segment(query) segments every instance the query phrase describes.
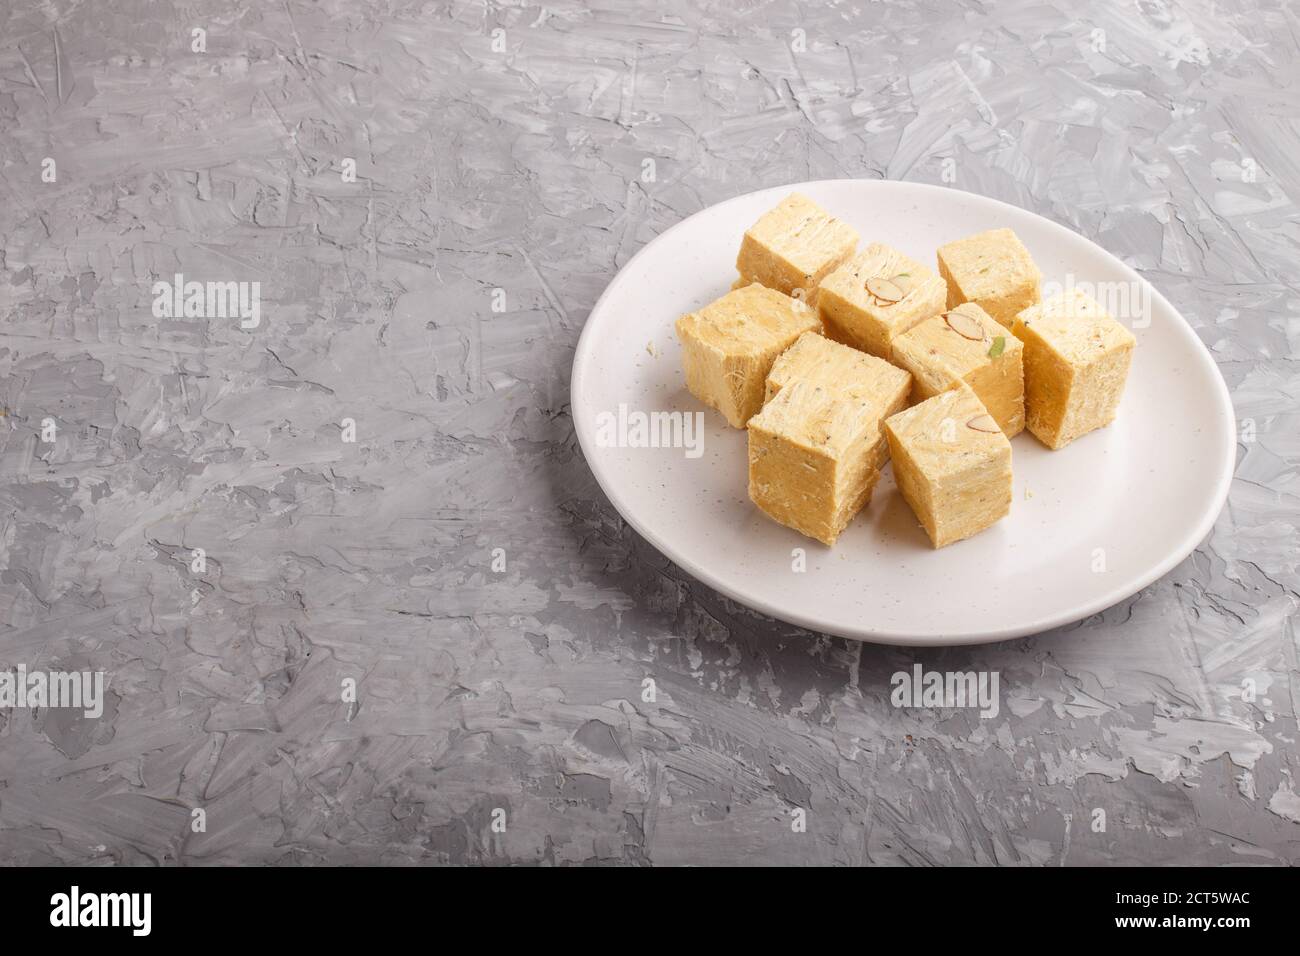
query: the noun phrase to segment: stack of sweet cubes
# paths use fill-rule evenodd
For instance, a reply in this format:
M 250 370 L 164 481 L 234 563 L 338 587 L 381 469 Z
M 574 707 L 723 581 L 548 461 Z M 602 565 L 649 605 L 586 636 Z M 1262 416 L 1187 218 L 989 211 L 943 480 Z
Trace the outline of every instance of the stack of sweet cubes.
M 896 484 L 936 548 L 971 537 L 1008 514 L 1012 496 L 1011 439 L 1025 428 L 1053 451 L 1115 419 L 1136 339 L 1094 300 L 1075 290 L 1041 299 L 1039 270 L 1015 232 L 1002 227 L 948 243 L 937 250 L 938 273 L 879 242 L 858 251 L 859 234 L 811 200 L 796 193 L 765 214 L 745 233 L 736 262 L 740 277 L 727 295 L 677 320 L 687 384 L 696 397 L 748 432 L 750 498 L 770 518 L 830 546 L 869 500 L 883 467 L 891 458 Z

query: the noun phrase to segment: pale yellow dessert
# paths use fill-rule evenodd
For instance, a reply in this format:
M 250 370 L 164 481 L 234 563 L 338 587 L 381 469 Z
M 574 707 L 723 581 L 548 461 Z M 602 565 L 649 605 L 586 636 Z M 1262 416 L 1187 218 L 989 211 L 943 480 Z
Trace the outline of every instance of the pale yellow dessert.
M 1001 428 L 968 386 L 963 385 L 940 393 L 887 419 L 883 425 L 889 444 L 896 484 L 937 549 L 969 537 L 994 524 L 1009 512 L 1012 490 L 1011 445 Z
M 821 324 L 815 310 L 798 300 L 758 284 L 752 284 L 723 296 L 696 312 L 681 315 L 675 326 L 682 345 L 687 388 L 703 403 L 720 411 L 733 427 L 742 428 L 763 405 L 765 382 L 774 360 L 804 332 L 820 330 Z
M 949 311 L 927 319 L 893 341 L 893 362 L 913 375 L 911 402 L 919 402 L 964 383 L 970 387 L 1009 438 L 1023 430 L 1025 421 L 1024 383 L 1022 360 L 1024 347 L 1018 338 L 991 318 L 982 308 L 974 303 L 965 303 Z
M 946 301 L 946 290 L 943 282 L 935 273 L 890 246 L 874 243 L 827 276 L 820 285 L 817 302 L 828 337 L 886 360 L 891 357 L 891 340 L 943 309 Z
M 1136 340 L 1133 334 L 1108 314 L 1102 306 L 1081 291 L 1073 290 L 1057 294 L 1019 313 L 1012 331 L 1024 344 L 1026 426 L 1046 447 L 1058 450 L 1080 436 L 1112 423 L 1121 400 Z
M 951 309 L 965 302 L 976 302 L 995 320 L 1009 329 L 1017 314 L 1040 300 L 1039 286 L 1042 276 L 1025 246 L 1011 229 L 1001 227 L 945 244 L 937 252 L 939 273 L 947 285 L 947 307 Z
M 909 373 L 875 357 L 810 332 L 803 335 L 774 362 L 766 383 L 766 400 L 770 401 L 783 387 L 796 380 L 809 380 L 824 386 L 850 401 L 870 403 L 868 414 L 878 422 L 904 408 L 912 385 Z M 880 470 L 888 459 L 888 447 L 882 432 L 878 437 L 872 455 L 872 466 Z
M 849 522 L 867 504 L 879 476 L 881 422 L 885 409 L 904 400 L 907 388 L 894 379 L 868 373 L 859 384 L 829 384 L 819 376 L 795 377 L 784 382 L 759 413 L 749 421 L 749 495 L 756 505 L 775 521 L 831 546 Z
M 755 282 L 811 303 L 823 278 L 853 254 L 858 242 L 858 234 L 853 228 L 833 217 L 812 200 L 795 192 L 759 219 L 744 235 L 736 264 L 741 279 L 737 283 Z

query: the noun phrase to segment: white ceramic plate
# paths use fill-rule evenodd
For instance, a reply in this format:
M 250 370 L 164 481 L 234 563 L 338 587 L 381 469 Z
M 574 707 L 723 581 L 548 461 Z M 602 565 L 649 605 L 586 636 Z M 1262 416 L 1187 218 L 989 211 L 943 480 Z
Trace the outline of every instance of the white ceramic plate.
M 577 347 L 572 378 L 572 409 L 579 441 L 598 482 L 623 517 L 654 546 L 693 576 L 741 603 L 805 628 L 862 640 L 917 645 L 977 643 L 1027 635 L 1072 622 L 1109 607 L 1164 575 L 1207 535 L 1226 498 L 1235 459 L 1235 424 L 1227 389 L 1207 350 L 1177 311 L 1127 266 L 1085 238 L 1034 214 L 994 200 L 946 188 L 896 182 L 839 180 L 805 183 L 747 194 L 697 213 L 652 241 L 621 270 L 594 307 Z M 1117 307 L 1125 288 L 1149 293 L 1149 318 L 1116 315 L 1133 329 L 1139 341 L 1117 422 L 1051 453 L 1026 432 L 1013 440 L 1014 493 L 1011 515 L 974 538 L 934 551 L 886 469 L 871 502 L 830 549 L 768 520 L 748 500 L 746 435 L 695 400 L 685 388 L 674 320 L 729 291 L 742 232 L 766 210 L 797 189 L 858 229 L 863 243 L 882 241 L 932 266 L 938 245 L 985 229 L 1011 226 L 1024 241 L 1049 283 L 1094 283 L 1099 297 Z M 685 448 L 618 447 L 638 440 L 634 432 L 598 432 L 602 412 L 617 416 L 620 404 L 629 412 L 703 412 L 703 452 L 693 459 Z M 803 549 L 807 570 L 797 571 L 797 549 Z

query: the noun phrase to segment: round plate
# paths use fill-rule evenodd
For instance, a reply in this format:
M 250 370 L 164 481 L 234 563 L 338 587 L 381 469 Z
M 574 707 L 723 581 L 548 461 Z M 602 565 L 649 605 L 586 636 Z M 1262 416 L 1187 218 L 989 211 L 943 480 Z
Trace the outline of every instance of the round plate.
M 577 347 L 572 376 L 572 411 L 581 447 L 601 487 L 624 518 L 657 549 L 696 578 L 739 602 L 796 625 L 849 638 L 910 645 L 980 643 L 1041 632 L 1103 610 L 1159 578 L 1190 553 L 1209 531 L 1226 498 L 1235 461 L 1235 421 L 1226 387 L 1206 348 L 1175 309 L 1131 269 L 1092 242 L 1051 221 L 1001 202 L 947 188 L 897 182 L 838 180 L 796 184 L 741 196 L 695 214 L 651 242 L 618 273 L 592 311 Z M 1013 439 L 1014 490 L 1011 513 L 986 532 L 935 551 L 885 470 L 870 503 L 830 549 L 766 518 L 748 499 L 746 436 L 686 391 L 674 320 L 728 292 L 742 234 L 760 215 L 796 190 L 858 229 L 863 242 L 882 241 L 933 267 L 936 248 L 946 242 L 998 226 L 1014 228 L 1043 272 L 1045 284 L 1091 286 L 1139 340 L 1117 421 L 1052 453 L 1025 432 Z M 682 412 L 679 446 L 695 437 L 684 427 L 702 413 L 701 443 L 693 447 L 646 447 L 636 413 Z M 1114 307 L 1126 290 L 1149 295 L 1149 315 Z

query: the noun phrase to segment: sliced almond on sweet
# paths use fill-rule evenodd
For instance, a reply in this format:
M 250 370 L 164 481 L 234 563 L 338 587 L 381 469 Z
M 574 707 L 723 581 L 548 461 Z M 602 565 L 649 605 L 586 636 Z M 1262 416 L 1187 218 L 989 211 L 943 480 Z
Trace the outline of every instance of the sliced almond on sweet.
M 906 293 L 892 280 L 878 277 L 867 280 L 865 286 L 867 291 L 878 300 L 888 304 L 896 303 L 904 298 Z
M 977 320 L 966 314 L 956 311 L 952 311 L 944 314 L 945 323 L 955 332 L 965 338 L 972 341 L 983 341 L 985 337 L 985 331 L 982 325 Z
M 990 415 L 986 413 L 973 417 L 966 423 L 969 428 L 981 432 L 993 434 L 1000 433 L 1001 429 L 995 419 Z

